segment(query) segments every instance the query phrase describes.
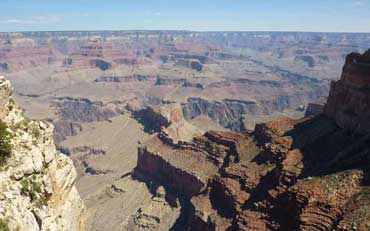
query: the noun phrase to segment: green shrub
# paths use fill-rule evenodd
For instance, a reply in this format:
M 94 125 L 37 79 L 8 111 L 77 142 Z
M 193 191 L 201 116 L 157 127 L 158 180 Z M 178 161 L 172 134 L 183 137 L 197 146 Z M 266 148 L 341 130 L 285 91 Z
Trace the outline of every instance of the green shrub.
M 4 165 L 6 161 L 6 160 L 11 154 L 12 149 L 11 140 L 11 134 L 7 129 L 7 128 L 6 124 L 1 121 L 0 122 L 0 166 Z
M 32 124 L 30 127 L 30 131 L 33 136 L 38 139 L 39 139 L 41 135 L 38 124 Z
M 0 231 L 10 231 L 9 227 L 8 226 L 8 225 L 4 220 L 0 219 Z
M 24 118 L 24 119 L 18 123 L 13 126 L 15 127 L 12 127 L 16 130 L 20 129 L 25 130 L 27 130 L 29 126 L 29 124 L 32 122 L 29 118 L 25 117 Z
M 30 186 L 28 179 L 24 178 L 25 179 L 22 179 L 20 183 L 21 185 L 21 193 L 25 195 L 27 195 L 29 190 Z
M 44 205 L 47 205 L 48 199 L 47 194 L 46 196 L 43 192 L 41 183 L 39 183 L 37 178 L 34 174 L 31 178 L 25 178 L 20 181 L 21 187 L 21 193 L 26 196 L 28 196 L 31 198 L 31 202 L 38 207 L 40 207 Z

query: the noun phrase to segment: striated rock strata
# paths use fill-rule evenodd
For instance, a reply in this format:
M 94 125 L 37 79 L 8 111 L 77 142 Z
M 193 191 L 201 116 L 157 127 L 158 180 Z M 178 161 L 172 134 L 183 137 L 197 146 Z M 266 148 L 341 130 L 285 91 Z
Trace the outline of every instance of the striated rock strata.
M 370 50 L 361 55 L 357 53 L 352 53 L 347 57 L 342 76 L 340 80 L 332 83 L 330 94 L 325 110 L 326 114 L 335 119 L 339 126 L 351 130 L 356 130 L 354 131 L 365 133 L 370 131 L 370 103 L 369 105 L 370 97 L 369 93 L 370 87 Z
M 122 110 L 118 102 L 114 102 L 105 104 L 99 101 L 98 102 L 94 102 L 87 99 L 75 98 L 67 97 L 63 97 L 56 100 L 52 104 L 56 111 L 57 119 L 53 120 L 53 123 L 55 127 L 54 134 L 55 142 L 58 144 L 65 140 L 67 136 L 72 136 L 77 134 L 82 131 L 82 127 L 81 123 L 87 123 L 99 121 L 108 121 L 112 118 L 122 114 Z
M 332 88 L 324 114 L 298 120 L 285 118 L 267 123 L 257 125 L 254 132 L 208 132 L 189 141 L 171 143 L 160 135 L 155 135 L 138 149 L 138 160 L 135 173 L 146 176 L 149 181 L 156 182 L 177 195 L 181 202 L 182 214 L 174 227 L 180 230 L 293 230 L 322 231 L 339 230 L 343 231 L 356 230 L 366 231 L 370 230 L 369 188 L 370 144 L 368 99 L 370 95 L 368 88 L 369 67 L 369 51 L 364 54 L 352 54 L 348 56 L 341 80 L 332 84 Z
M 188 98 L 187 102 L 182 104 L 183 113 L 186 119 L 190 120 L 202 115 L 207 115 L 222 126 L 229 129 L 237 131 L 242 131 L 246 130 L 243 120 L 243 115 L 250 114 L 254 114 L 261 113 L 265 110 L 253 101 L 246 101 L 226 99 L 221 102 L 214 101 L 210 101 L 200 98 Z
M 183 114 L 181 105 L 177 103 L 169 103 L 169 104 L 154 106 L 148 106 L 142 109 L 133 110 L 133 114 L 134 118 L 138 120 L 144 127 L 144 131 L 149 133 L 153 133 L 157 132 L 162 140 L 166 140 L 170 143 L 177 143 L 180 141 L 191 141 L 194 136 L 200 135 L 200 131 L 195 127 L 186 121 Z
M 55 147 L 53 139 L 53 126 L 48 123 L 37 121 L 32 121 L 24 117 L 21 110 L 14 102 L 11 98 L 12 88 L 8 81 L 1 77 L 0 80 L 0 118 L 7 126 L 9 131 L 12 135 L 11 141 L 12 147 L 11 155 L 6 159 L 6 163 L 0 167 L 0 219 L 11 230 L 25 230 L 29 231 L 48 230 L 63 230 L 68 231 L 79 230 L 81 225 L 80 220 L 84 210 L 84 206 L 75 187 L 75 181 L 77 175 L 72 162 L 68 157 L 58 152 Z

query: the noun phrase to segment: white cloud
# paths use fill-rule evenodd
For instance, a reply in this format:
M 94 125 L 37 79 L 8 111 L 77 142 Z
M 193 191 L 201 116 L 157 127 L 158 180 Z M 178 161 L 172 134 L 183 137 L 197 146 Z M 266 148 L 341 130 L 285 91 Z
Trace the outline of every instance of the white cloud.
M 161 16 L 161 12 L 147 11 L 146 13 L 145 11 L 145 16 L 150 17 L 157 17 Z
M 362 6 L 363 4 L 363 2 L 358 0 L 356 1 L 354 1 L 354 5 L 357 6 Z
M 27 25 L 44 24 L 48 24 L 57 23 L 61 21 L 61 18 L 56 16 L 37 16 L 35 17 L 34 17 L 26 19 L 18 18 L 4 19 L 0 19 L 0 24 L 22 24 Z

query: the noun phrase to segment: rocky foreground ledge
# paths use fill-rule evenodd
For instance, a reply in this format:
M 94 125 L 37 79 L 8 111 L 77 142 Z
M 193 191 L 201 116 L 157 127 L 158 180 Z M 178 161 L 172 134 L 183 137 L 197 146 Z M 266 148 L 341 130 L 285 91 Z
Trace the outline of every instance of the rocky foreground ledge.
M 183 210 L 175 230 L 197 230 L 201 231 L 214 230 L 295 230 L 324 231 L 337 230 L 344 231 L 357 230 L 366 231 L 370 230 L 370 129 L 370 110 L 369 106 L 370 92 L 370 50 L 362 54 L 352 54 L 348 56 L 341 80 L 333 83 L 324 114 L 299 120 L 293 120 L 288 118 L 257 125 L 253 133 L 227 132 L 209 132 L 190 141 L 172 143 L 163 137 L 163 131 L 139 147 L 136 171 L 137 175 L 144 175 L 148 181 L 164 186 L 166 190 L 176 195 L 180 199 Z
M 75 187 L 76 173 L 72 161 L 66 156 L 57 151 L 53 139 L 53 126 L 48 123 L 30 120 L 24 117 L 22 110 L 14 102 L 11 97 L 12 89 L 10 82 L 3 77 L 0 77 L 0 119 L 6 126 L 11 138 L 11 153 L 0 167 L 0 220 L 1 230 L 28 230 L 26 231 L 51 230 L 71 231 L 80 229 L 80 219 L 84 210 L 84 206 Z

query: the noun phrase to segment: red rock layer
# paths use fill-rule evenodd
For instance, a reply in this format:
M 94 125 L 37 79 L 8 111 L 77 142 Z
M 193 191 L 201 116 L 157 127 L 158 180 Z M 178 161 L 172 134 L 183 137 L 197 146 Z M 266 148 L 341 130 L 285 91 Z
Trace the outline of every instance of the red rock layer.
M 184 225 L 184 230 L 297 230 L 322 231 L 339 230 L 343 231 L 356 230 L 366 231 L 370 230 L 369 168 L 370 164 L 370 134 L 366 126 L 370 121 L 370 117 L 365 118 L 361 115 L 353 113 L 370 113 L 369 103 L 370 92 L 367 87 L 370 67 L 367 63 L 369 52 L 362 55 L 349 55 L 341 81 L 334 84 L 325 110 L 326 114 L 300 120 L 282 119 L 263 124 L 257 125 L 254 133 L 222 132 L 209 132 L 202 136 L 197 137 L 191 142 L 183 142 L 172 144 L 155 136 L 139 149 L 138 165 L 136 171 L 178 193 L 179 197 L 191 204 L 191 209 L 182 209 L 190 217 Z M 350 110 L 347 124 L 341 117 Z M 364 64 L 368 69 L 362 69 Z M 360 72 L 357 65 L 361 65 Z
M 370 88 L 370 50 L 361 55 L 357 53 L 348 54 L 341 79 L 338 81 L 332 83 L 331 89 L 327 104 L 324 112 L 329 116 L 335 119 L 340 127 L 358 132 L 366 133 L 370 131 L 370 96 L 369 92 Z

